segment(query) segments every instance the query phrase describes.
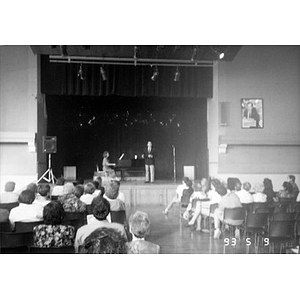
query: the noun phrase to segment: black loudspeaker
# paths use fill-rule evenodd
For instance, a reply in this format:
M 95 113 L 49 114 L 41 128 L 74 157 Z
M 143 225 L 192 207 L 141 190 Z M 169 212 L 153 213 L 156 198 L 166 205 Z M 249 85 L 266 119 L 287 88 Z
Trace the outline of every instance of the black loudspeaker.
M 56 153 L 57 151 L 57 137 L 55 136 L 43 136 L 43 153 Z

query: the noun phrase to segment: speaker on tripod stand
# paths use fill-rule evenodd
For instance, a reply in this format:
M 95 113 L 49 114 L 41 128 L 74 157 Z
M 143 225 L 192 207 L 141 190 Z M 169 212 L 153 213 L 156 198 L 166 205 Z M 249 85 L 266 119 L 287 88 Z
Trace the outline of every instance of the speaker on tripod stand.
M 38 179 L 37 183 L 38 183 L 43 179 L 48 182 L 52 182 L 54 184 L 56 179 L 53 173 L 51 165 L 51 156 L 52 154 L 57 152 L 57 137 L 55 136 L 43 136 L 43 153 L 47 153 L 48 155 L 48 168 L 44 174 Z

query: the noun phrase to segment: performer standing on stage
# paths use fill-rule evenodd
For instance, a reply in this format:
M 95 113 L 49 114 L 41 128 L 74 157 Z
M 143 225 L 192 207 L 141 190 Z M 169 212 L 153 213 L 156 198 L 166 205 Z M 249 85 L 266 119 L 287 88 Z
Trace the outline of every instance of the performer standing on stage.
M 155 162 L 156 152 L 153 146 L 151 141 L 148 141 L 147 146 L 145 149 L 143 155 L 142 153 L 142 158 L 146 159 L 145 160 L 145 167 L 146 177 L 145 182 L 148 183 L 150 182 L 153 183 L 155 178 L 155 170 L 154 166 Z
M 109 153 L 108 151 L 104 151 L 103 156 L 103 163 L 102 161 L 103 170 L 106 174 L 107 176 L 114 177 L 115 173 L 114 169 L 110 168 L 113 166 L 113 167 L 117 164 L 113 163 L 110 163 L 109 160 Z

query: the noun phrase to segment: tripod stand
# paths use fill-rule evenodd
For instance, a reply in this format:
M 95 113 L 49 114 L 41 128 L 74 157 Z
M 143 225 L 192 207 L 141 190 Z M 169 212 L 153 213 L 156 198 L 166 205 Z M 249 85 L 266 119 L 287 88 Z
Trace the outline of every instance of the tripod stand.
M 48 168 L 46 172 L 39 178 L 41 179 L 38 179 L 37 183 L 38 183 L 43 179 L 48 182 L 52 182 L 52 184 L 54 184 L 56 179 L 53 173 L 51 166 L 51 153 L 49 153 L 48 156 Z M 49 176 L 46 176 L 47 175 Z

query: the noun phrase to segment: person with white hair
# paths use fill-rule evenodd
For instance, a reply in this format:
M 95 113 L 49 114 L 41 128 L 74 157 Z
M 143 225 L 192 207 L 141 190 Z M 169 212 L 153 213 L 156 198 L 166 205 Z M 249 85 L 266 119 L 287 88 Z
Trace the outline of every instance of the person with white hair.
M 261 203 L 267 202 L 267 195 L 263 193 L 264 189 L 264 184 L 260 183 L 257 183 L 255 184 L 253 189 L 255 193 L 251 196 L 253 196 L 253 202 L 263 202 Z
M 15 186 L 15 182 L 11 181 L 7 181 L 5 185 L 5 192 L 0 195 L 0 203 L 13 203 L 18 202 L 18 198 L 19 196 L 18 194 L 14 192 Z

